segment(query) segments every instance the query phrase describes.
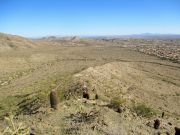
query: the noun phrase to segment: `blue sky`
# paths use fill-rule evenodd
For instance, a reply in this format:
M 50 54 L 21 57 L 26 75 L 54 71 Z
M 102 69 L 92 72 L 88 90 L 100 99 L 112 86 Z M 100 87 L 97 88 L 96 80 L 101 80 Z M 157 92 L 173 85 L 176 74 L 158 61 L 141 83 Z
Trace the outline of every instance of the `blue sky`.
M 175 34 L 180 34 L 180 0 L 0 0 L 0 32 L 19 35 L 29 37 L 53 35 L 93 35 L 122 35 L 129 34 L 152 33 L 159 33 L 164 34 L 168 33 Z

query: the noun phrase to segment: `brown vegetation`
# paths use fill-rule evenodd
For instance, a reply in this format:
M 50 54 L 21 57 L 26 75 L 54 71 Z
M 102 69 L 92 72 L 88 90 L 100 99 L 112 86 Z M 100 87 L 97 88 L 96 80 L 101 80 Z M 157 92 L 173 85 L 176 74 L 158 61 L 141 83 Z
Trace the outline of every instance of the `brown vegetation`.
M 136 49 L 138 45 L 146 44 L 149 46 L 152 44 L 165 44 L 166 51 L 168 50 L 167 43 L 173 46 L 179 43 L 176 41 L 166 41 L 128 40 L 115 40 L 111 41 L 87 39 L 82 39 L 76 38 L 64 40 L 45 40 L 33 41 L 19 37 L 6 35 L 0 38 L 0 47 L 1 51 L 0 56 L 0 116 L 1 120 L 0 125 L 0 129 L 5 129 L 3 119 L 6 114 L 14 114 L 17 121 L 23 121 L 26 126 L 33 127 L 37 134 L 93 134 L 120 134 L 127 135 L 164 133 L 175 134 L 174 127 L 180 124 L 179 118 L 180 114 L 179 110 L 180 102 L 179 90 L 180 84 L 180 64 L 169 61 L 160 59 L 157 57 L 138 52 Z M 57 94 L 51 93 L 51 104 L 53 108 L 57 107 L 58 99 L 60 100 L 57 111 L 52 111 L 49 106 L 49 93 L 56 88 Z M 161 124 L 157 131 L 154 128 L 154 118 L 160 117 Z M 89 94 L 85 96 L 88 100 L 82 98 L 83 94 Z M 82 90 L 85 83 L 86 89 Z M 164 117 L 161 112 L 165 113 Z

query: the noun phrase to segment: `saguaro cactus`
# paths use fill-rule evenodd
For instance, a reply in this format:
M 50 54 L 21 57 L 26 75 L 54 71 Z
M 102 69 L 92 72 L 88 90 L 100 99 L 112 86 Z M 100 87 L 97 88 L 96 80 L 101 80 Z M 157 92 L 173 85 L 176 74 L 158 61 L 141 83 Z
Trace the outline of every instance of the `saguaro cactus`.
M 180 128 L 176 127 L 175 128 L 175 135 L 180 135 Z
M 82 89 L 83 93 L 83 98 L 89 99 L 90 97 L 89 96 L 88 89 L 86 85 L 84 85 Z
M 88 92 L 83 92 L 83 98 L 89 99 L 89 95 Z
M 157 129 L 160 127 L 160 120 L 156 119 L 155 121 L 154 119 L 154 128 Z
M 163 111 L 162 114 L 162 118 L 164 118 L 165 113 Z
M 95 99 L 99 99 L 99 97 L 97 93 L 95 96 Z
M 53 90 L 50 92 L 50 100 L 51 108 L 56 109 L 57 109 L 58 102 L 58 98 L 57 91 Z
M 118 113 L 122 113 L 123 111 L 121 107 L 118 107 L 117 110 Z

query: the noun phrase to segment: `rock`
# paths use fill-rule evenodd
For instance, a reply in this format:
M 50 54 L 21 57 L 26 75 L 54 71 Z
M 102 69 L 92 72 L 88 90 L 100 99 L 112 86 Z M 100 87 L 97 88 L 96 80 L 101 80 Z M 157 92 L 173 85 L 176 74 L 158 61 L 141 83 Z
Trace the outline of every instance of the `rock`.
M 30 130 L 30 135 L 35 135 L 35 129 L 31 127 Z
M 131 114 L 134 116 L 132 117 L 137 117 L 137 114 L 135 113 Z
M 151 122 L 147 122 L 146 125 L 150 127 L 151 126 Z
M 172 126 L 172 123 L 170 122 L 168 122 L 168 125 Z

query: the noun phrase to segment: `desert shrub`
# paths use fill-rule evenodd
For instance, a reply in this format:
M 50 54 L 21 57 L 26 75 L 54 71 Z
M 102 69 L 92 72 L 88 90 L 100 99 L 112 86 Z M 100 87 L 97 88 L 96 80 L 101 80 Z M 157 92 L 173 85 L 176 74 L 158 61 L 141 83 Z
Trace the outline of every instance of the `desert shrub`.
M 64 95 L 66 100 L 71 98 L 74 97 L 79 96 L 79 98 L 82 94 L 82 88 L 83 84 L 79 82 L 75 83 L 77 82 L 72 82 L 74 83 L 69 84 L 69 87 L 68 85 L 66 92 L 65 90 Z
M 66 134 L 72 134 L 70 135 L 74 134 L 72 135 L 77 134 L 82 134 L 81 126 L 79 125 L 83 125 L 87 124 L 90 125 L 96 122 L 98 121 L 96 121 L 99 116 L 99 112 L 94 110 L 93 111 L 87 112 L 82 112 L 82 111 L 72 114 L 68 115 L 70 116 L 65 117 L 70 120 L 70 124 L 69 125 L 71 126 L 66 126 L 63 131 L 65 135 Z M 85 134 L 88 134 L 86 133 L 90 130 L 86 129 L 85 128 L 86 132 Z
M 5 117 L 5 120 L 7 124 L 7 127 L 1 132 L 0 133 L 2 135 L 28 135 L 30 134 L 30 130 L 29 127 L 26 126 L 22 123 L 20 123 L 14 122 L 14 118 L 13 115 L 8 116 L 10 117 Z
M 12 96 L 8 96 L 8 97 L 0 101 L 0 118 L 1 120 L 5 118 L 3 117 L 7 114 L 5 113 L 11 113 L 11 112 L 15 113 L 15 112 L 18 108 L 17 104 L 22 100 L 22 97 Z
M 135 105 L 134 110 L 137 114 L 137 115 L 145 117 L 150 117 L 156 114 L 155 112 L 152 108 L 148 107 L 144 104 L 141 104 L 136 106 Z
M 178 58 L 170 58 L 169 60 L 173 62 L 174 63 L 178 63 Z
M 115 108 L 119 107 L 123 105 L 124 102 L 125 104 L 125 99 L 122 99 L 118 97 L 116 97 L 112 99 L 110 103 L 114 108 Z
M 180 96 L 180 93 L 176 93 L 176 96 Z
M 118 97 L 116 97 L 112 99 L 110 103 L 110 104 L 107 105 L 108 108 L 112 109 L 116 112 L 120 113 L 124 110 L 122 110 L 122 105 L 126 102 L 125 99 L 121 99 Z
M 167 58 L 165 57 L 158 57 L 162 60 L 167 60 Z

